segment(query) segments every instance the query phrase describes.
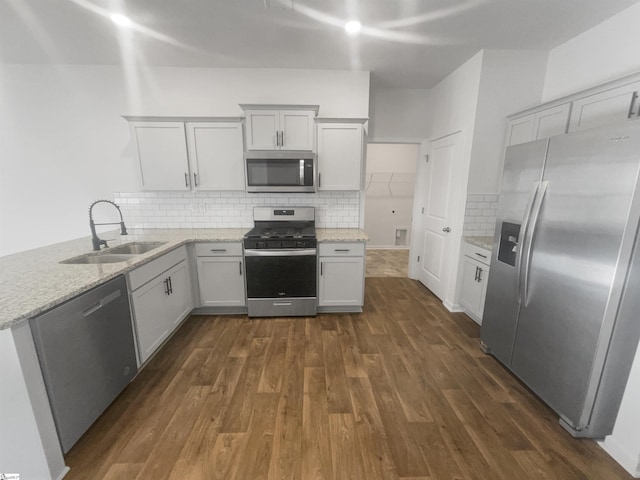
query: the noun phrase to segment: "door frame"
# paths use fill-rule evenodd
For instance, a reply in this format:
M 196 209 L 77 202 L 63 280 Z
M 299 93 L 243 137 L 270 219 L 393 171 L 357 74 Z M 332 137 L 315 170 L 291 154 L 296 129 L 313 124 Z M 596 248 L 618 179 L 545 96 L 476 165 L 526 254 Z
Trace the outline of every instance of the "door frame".
M 462 243 L 470 158 L 470 150 L 464 130 L 458 130 L 433 138 L 425 138 L 421 143 L 417 168 L 417 177 L 414 195 L 414 202 L 411 239 L 410 244 L 409 278 L 417 280 L 420 266 L 418 258 L 422 256 L 422 249 L 425 223 L 422 208 L 427 209 L 426 201 L 427 169 L 426 156 L 434 142 L 460 133 L 460 156 L 458 164 L 454 166 L 453 175 L 459 181 L 452 183 L 452 188 L 456 189 L 452 210 L 451 229 L 452 227 L 449 273 L 449 281 L 442 301 L 445 308 L 452 312 L 460 312 L 464 310 L 458 301 L 460 290 L 458 279 L 460 278 L 460 259 Z

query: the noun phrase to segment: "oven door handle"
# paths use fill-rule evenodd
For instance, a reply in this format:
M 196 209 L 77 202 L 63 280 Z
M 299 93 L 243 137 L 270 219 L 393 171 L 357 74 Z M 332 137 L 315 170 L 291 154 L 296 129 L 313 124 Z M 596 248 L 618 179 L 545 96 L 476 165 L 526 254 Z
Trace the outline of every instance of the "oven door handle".
M 244 249 L 244 255 L 248 257 L 254 256 L 256 257 L 260 256 L 267 257 L 279 257 L 302 256 L 315 256 L 317 249 L 249 249 Z

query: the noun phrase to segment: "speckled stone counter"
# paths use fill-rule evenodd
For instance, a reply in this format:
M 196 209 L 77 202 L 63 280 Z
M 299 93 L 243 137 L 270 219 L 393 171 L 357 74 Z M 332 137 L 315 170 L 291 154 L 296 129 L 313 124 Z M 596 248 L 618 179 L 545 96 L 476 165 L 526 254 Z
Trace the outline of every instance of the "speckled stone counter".
M 462 239 L 468 243 L 491 251 L 493 247 L 493 237 L 487 236 L 467 236 Z
M 365 242 L 369 240 L 369 237 L 361 230 L 357 229 L 339 228 L 335 229 L 323 228 L 316 229 L 316 234 L 318 241 L 345 242 Z
M 241 241 L 248 228 L 233 229 L 135 229 L 129 231 L 129 235 L 121 237 L 117 232 L 100 233 L 101 238 L 116 238 L 109 242 L 109 247 L 131 242 L 166 242 L 162 246 L 123 262 L 104 264 L 62 264 L 58 262 L 92 252 L 91 237 L 85 237 L 11 255 L 0 258 L 0 330 L 8 328 L 29 318 L 35 316 L 119 275 L 123 274 L 181 245 L 193 242 L 210 242 Z M 359 229 L 317 229 L 318 241 L 368 241 L 366 234 Z
M 129 235 L 121 237 L 117 232 L 99 233 L 101 238 L 116 238 L 109 242 L 109 247 L 131 242 L 142 241 L 167 242 L 164 245 L 126 261 L 108 264 L 61 264 L 60 261 L 92 252 L 91 237 L 85 237 L 11 255 L 0 258 L 0 329 L 4 329 L 45 311 L 112 278 L 125 273 L 179 246 L 190 242 L 241 241 L 247 229 L 141 229 L 129 231 Z

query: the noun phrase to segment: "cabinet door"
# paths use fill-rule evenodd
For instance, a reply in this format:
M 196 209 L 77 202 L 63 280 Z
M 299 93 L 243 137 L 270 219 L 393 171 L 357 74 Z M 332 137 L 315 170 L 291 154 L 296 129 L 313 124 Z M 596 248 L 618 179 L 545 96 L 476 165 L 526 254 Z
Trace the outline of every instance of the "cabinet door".
M 462 288 L 460 296 L 460 303 L 475 321 L 481 324 L 486 293 L 488 272 L 489 268 L 485 265 L 470 258 L 465 256 L 463 259 L 463 267 Z
M 566 133 L 571 109 L 571 104 L 567 103 L 558 106 L 524 116 L 510 121 L 507 139 L 508 146 Z
M 187 128 L 189 155 L 191 166 L 193 184 L 196 190 L 215 190 L 219 191 L 238 190 L 245 190 L 242 127 L 241 123 L 211 123 L 188 123 Z
M 144 363 L 167 337 L 171 332 L 173 324 L 166 307 L 166 299 L 168 295 L 168 287 L 165 281 L 166 277 L 162 275 L 132 293 L 132 302 L 135 318 L 140 363 Z
M 197 257 L 197 264 L 200 296 L 201 302 L 201 306 L 246 306 L 242 257 Z
M 249 110 L 246 112 L 247 132 L 247 150 L 274 150 L 278 149 L 278 140 L 276 136 L 280 128 L 280 112 L 277 110 Z
M 190 313 L 193 308 L 193 297 L 189 271 L 186 261 L 182 261 L 165 273 L 162 277 L 169 277 L 170 294 L 166 297 L 166 309 L 169 317 L 170 329 L 172 332 L 178 324 Z
M 536 113 L 535 116 L 534 127 L 532 140 L 535 140 L 563 134 L 567 132 L 570 110 L 571 112 L 571 103 L 567 103 Z
M 361 124 L 333 124 L 327 123 L 318 125 L 318 161 L 319 181 L 318 189 L 326 191 L 337 190 L 360 190 L 363 147 L 363 128 Z
M 314 151 L 314 113 L 311 111 L 298 111 L 294 110 L 290 111 L 280 111 L 279 122 L 281 134 L 281 150 L 293 150 Z
M 507 138 L 507 146 L 514 145 L 531 141 L 533 137 L 533 131 L 535 123 L 535 114 L 531 114 L 510 121 L 509 124 Z
M 622 121 L 637 114 L 638 102 L 636 94 L 640 88 L 640 82 L 634 82 L 634 83 L 612 89 L 577 100 L 573 102 L 569 131 L 572 132 L 611 124 Z
M 136 145 L 143 190 L 189 190 L 190 188 L 187 152 L 184 125 L 180 122 L 132 122 L 130 125 L 132 138 Z
M 362 306 L 364 298 L 364 259 L 360 257 L 320 257 L 319 296 L 319 306 Z

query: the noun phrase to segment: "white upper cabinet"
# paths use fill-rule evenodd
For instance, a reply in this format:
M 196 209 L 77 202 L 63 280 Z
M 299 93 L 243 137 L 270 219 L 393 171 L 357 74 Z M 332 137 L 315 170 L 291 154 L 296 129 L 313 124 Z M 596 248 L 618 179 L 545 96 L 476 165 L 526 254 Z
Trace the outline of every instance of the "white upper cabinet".
M 640 75 L 636 74 L 582 91 L 567 96 L 508 117 L 509 121 L 506 142 L 507 146 L 572 132 L 614 124 L 629 119 L 637 119 L 640 115 Z
M 159 117 L 147 120 L 143 117 L 125 117 L 130 121 L 131 136 L 136 148 L 140 170 L 141 185 L 143 190 L 159 191 L 186 190 L 245 190 L 243 135 L 241 118 L 212 118 L 196 122 L 176 121 Z
M 234 190 L 245 190 L 245 183 L 243 153 L 242 124 L 237 122 L 194 122 L 186 124 L 187 130 L 187 142 L 190 162 L 192 186 L 197 190 L 213 190 L 217 191 Z
M 189 171 L 184 122 L 142 122 L 136 121 L 130 123 L 131 136 L 136 145 L 141 176 L 142 190 L 161 190 L 165 191 L 190 190 Z
M 571 102 L 556 106 L 534 113 L 513 119 L 509 123 L 509 128 L 507 140 L 507 145 L 513 145 L 543 138 L 567 133 L 567 128 L 571 106 Z
M 571 132 L 602 126 L 622 121 L 629 118 L 638 116 L 638 93 L 640 89 L 640 80 L 629 84 L 610 89 L 578 99 L 573 102 L 573 108 L 569 130 Z
M 347 191 L 360 190 L 361 185 L 364 144 L 364 136 L 363 119 L 352 122 L 324 122 L 318 123 L 318 191 Z
M 303 106 L 292 108 L 269 106 L 274 108 L 264 108 L 258 105 L 241 105 L 246 114 L 246 129 L 247 134 L 246 143 L 247 150 L 289 150 L 314 151 L 314 119 L 317 113 L 317 106 Z
M 280 112 L 279 118 L 280 128 L 280 150 L 293 150 L 314 151 L 314 118 L 315 116 L 313 111 L 287 111 L 285 110 Z

